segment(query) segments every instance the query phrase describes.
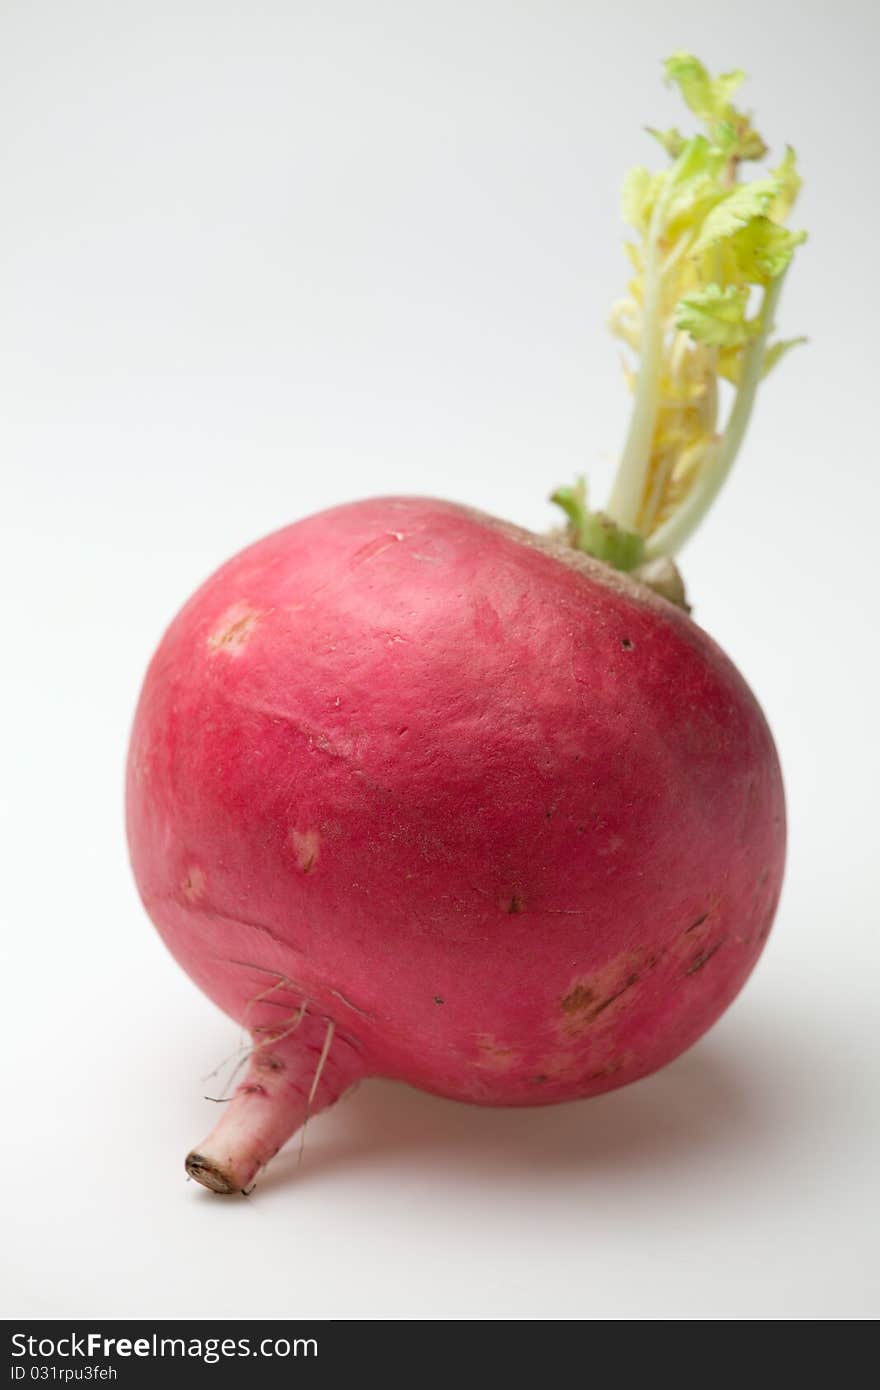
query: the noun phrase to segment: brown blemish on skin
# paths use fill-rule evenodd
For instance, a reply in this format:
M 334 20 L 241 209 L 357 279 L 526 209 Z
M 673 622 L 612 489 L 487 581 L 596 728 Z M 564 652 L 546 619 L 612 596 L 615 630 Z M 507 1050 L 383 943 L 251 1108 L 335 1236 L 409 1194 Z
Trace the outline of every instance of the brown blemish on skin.
M 630 651 L 634 650 L 634 644 L 630 638 L 624 637 L 621 641 L 621 646 L 624 651 Z
M 723 937 L 709 948 L 703 951 L 693 959 L 685 971 L 685 976 L 690 976 L 701 970 L 714 956 L 725 942 Z
M 301 832 L 294 829 L 290 833 L 290 838 L 294 851 L 297 865 L 304 874 L 309 874 L 313 872 L 318 861 L 320 845 L 320 834 L 315 830 L 308 830 Z
M 285 1063 L 275 1054 L 262 1048 L 255 1050 L 252 1056 L 252 1063 L 256 1069 L 265 1071 L 278 1072 L 285 1069 Z
M 254 627 L 262 614 L 242 603 L 237 603 L 227 610 L 221 619 L 217 628 L 208 639 L 208 646 L 215 650 L 224 650 L 231 654 L 238 654 L 245 645 Z
M 514 894 L 507 903 L 507 912 L 511 915 L 519 915 L 525 911 L 525 903 L 522 897 L 518 894 Z
M 477 1039 L 477 1048 L 479 1056 L 477 1066 L 497 1072 L 504 1072 L 512 1070 L 519 1064 L 521 1054 L 514 1048 L 500 1044 L 492 1034 L 482 1034 Z
M 443 998 L 436 994 L 433 998 L 433 1003 L 436 1005 L 441 1005 L 445 1002 Z
M 568 1077 L 576 1063 L 575 1053 L 570 1052 L 551 1053 L 539 1058 L 537 1064 L 540 1069 L 532 1079 L 536 1084 L 539 1077 L 542 1083 L 559 1081 Z
M 596 999 L 595 990 L 582 984 L 578 984 L 566 995 L 561 999 L 561 1005 L 564 1012 L 568 1014 L 576 1014 L 581 1013 L 589 1007 Z
M 635 1060 L 635 1056 L 631 1051 L 627 1051 L 608 1063 L 604 1066 L 588 1074 L 585 1079 L 589 1082 L 603 1080 L 615 1075 L 631 1065 Z
M 686 930 L 685 934 L 689 934 L 701 926 L 708 919 L 708 913 L 705 912 L 697 918 Z
M 577 1038 L 599 1022 L 603 1024 L 617 1015 L 618 1009 L 649 971 L 659 964 L 665 953 L 663 948 L 646 948 L 624 953 L 611 961 L 602 969 L 589 976 L 575 980 L 560 1001 L 563 1018 L 557 1022 L 562 1034 L 568 1038 Z
M 618 1062 L 602 1068 L 587 1075 L 585 1079 L 589 1082 L 603 1080 L 613 1075 L 621 1069 L 622 1064 Z
M 718 901 L 713 899 L 705 910 L 682 931 L 669 948 L 671 958 L 675 965 L 686 976 L 698 973 L 727 940 L 729 933 L 723 928 L 723 915 Z
M 190 902 L 196 902 L 202 897 L 206 882 L 204 873 L 199 867 L 195 866 L 189 869 L 183 882 L 182 887 L 183 896 Z
M 636 984 L 638 983 L 640 977 L 637 973 L 633 973 L 626 980 L 622 986 L 599 1003 L 588 1015 L 588 1020 L 593 1021 L 598 1017 L 612 1004 Z

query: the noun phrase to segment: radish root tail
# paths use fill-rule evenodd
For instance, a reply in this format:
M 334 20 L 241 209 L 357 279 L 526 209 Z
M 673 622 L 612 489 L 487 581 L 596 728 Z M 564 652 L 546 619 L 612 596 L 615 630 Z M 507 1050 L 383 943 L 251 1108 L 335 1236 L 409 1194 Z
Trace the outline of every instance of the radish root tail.
M 211 1191 L 223 1195 L 248 1192 L 260 1170 L 297 1130 L 303 1130 L 309 1118 L 335 1102 L 363 1073 L 363 1064 L 357 1048 L 349 1045 L 331 1050 L 336 1030 L 334 1020 L 307 1015 L 307 1001 L 302 1004 L 287 1026 L 259 1036 L 250 1054 L 248 1070 L 209 1136 L 186 1157 L 187 1175 Z

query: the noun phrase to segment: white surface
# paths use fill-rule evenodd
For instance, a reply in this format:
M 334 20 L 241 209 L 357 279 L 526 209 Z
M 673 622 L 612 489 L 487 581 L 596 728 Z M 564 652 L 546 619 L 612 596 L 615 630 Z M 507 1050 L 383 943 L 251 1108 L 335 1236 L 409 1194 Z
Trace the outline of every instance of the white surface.
M 869 3 L 742 3 L 724 12 L 699 4 L 479 3 L 110 3 L 25 1 L 3 7 L 0 86 L 2 189 L 3 590 L 2 775 L 4 1045 L 2 1307 L 4 1315 L 689 1318 L 835 1318 L 876 1316 L 877 963 L 877 488 L 875 72 L 879 22 Z M 374 1082 L 310 1128 L 305 1158 L 280 1157 L 250 1200 L 219 1201 L 183 1179 L 182 1156 L 214 1119 L 201 1078 L 236 1045 L 236 1035 L 166 956 L 138 905 L 125 860 L 120 789 L 128 724 L 149 650 L 180 601 L 229 552 L 284 521 L 352 495 L 398 490 L 444 493 L 542 528 L 551 521 L 544 494 L 586 464 L 601 495 L 628 408 L 603 316 L 625 280 L 616 192 L 625 167 L 655 157 L 641 126 L 679 118 L 658 77 L 661 56 L 684 44 L 716 67 L 747 66 L 761 130 L 797 144 L 808 180 L 799 220 L 813 233 L 784 298 L 782 327 L 813 337 L 767 386 L 746 450 L 717 513 L 685 558 L 699 617 L 747 673 L 777 733 L 790 795 L 791 849 L 784 903 L 765 958 L 740 1001 L 706 1040 L 663 1074 L 596 1102 L 529 1113 L 477 1111 Z

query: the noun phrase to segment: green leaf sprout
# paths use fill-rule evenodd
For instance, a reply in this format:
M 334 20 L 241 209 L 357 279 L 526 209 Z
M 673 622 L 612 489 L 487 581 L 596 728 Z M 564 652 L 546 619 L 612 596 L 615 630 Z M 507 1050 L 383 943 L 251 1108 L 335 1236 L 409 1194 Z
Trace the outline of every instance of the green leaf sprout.
M 793 149 L 787 148 L 779 164 L 762 177 L 740 182 L 742 165 L 765 157 L 768 148 L 748 117 L 732 104 L 745 75 L 737 70 L 712 78 L 695 56 L 680 51 L 666 61 L 665 74 L 704 129 L 688 138 L 676 129 L 651 132 L 671 161 L 659 174 L 642 167 L 631 170 L 623 183 L 623 217 L 636 236 L 625 245 L 634 272 L 626 296 L 614 305 L 609 326 L 633 356 L 624 367 L 635 397 L 631 422 L 606 512 L 594 514 L 587 509 L 585 484 L 557 491 L 552 499 L 565 510 L 571 543 L 622 569 L 676 553 L 695 530 L 726 479 L 745 434 L 760 380 L 803 337 L 770 342 L 782 284 L 795 251 L 807 235 L 785 226 L 801 185 Z M 722 423 L 722 379 L 734 387 L 733 400 Z

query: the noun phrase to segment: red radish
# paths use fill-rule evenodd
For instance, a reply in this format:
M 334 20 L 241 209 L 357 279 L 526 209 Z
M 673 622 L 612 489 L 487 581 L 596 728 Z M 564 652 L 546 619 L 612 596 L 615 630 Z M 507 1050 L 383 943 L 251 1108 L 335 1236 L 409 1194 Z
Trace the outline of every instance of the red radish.
M 697 1039 L 737 993 L 761 950 L 776 906 L 783 866 L 783 796 L 773 744 L 757 705 L 731 664 L 687 617 L 648 590 L 574 550 L 445 503 L 394 498 L 355 504 L 295 524 L 245 551 L 211 578 L 173 623 L 149 669 L 134 729 L 129 770 L 129 828 L 135 871 L 146 906 L 174 954 L 211 998 L 253 1032 L 256 1045 L 247 1081 L 189 1167 L 210 1186 L 241 1189 L 307 1115 L 364 1074 L 398 1077 L 447 1096 L 489 1104 L 528 1105 L 596 1094 L 655 1070 Z M 309 1096 L 326 1039 L 331 1041 L 310 1107 Z
M 549 540 L 447 502 L 410 498 L 373 499 L 334 509 L 289 526 L 245 550 L 211 577 L 173 621 L 150 665 L 135 718 L 128 767 L 128 831 L 134 870 L 145 905 L 171 951 L 204 991 L 252 1034 L 248 1072 L 212 1133 L 186 1161 L 190 1174 L 217 1192 L 242 1191 L 291 1134 L 363 1075 L 395 1077 L 444 1096 L 490 1105 L 536 1105 L 595 1095 L 649 1074 L 692 1044 L 733 1000 L 760 955 L 778 902 L 784 859 L 784 800 L 775 748 L 759 707 L 733 665 L 681 609 L 654 592 L 657 559 L 667 557 L 718 487 L 718 456 L 735 449 L 698 393 L 675 406 L 674 386 L 724 356 L 740 384 L 728 428 L 740 433 L 759 373 L 780 272 L 765 288 L 764 319 L 735 346 L 710 344 L 683 327 L 660 335 L 659 380 L 636 384 L 637 416 L 611 517 L 588 512 L 582 487 L 557 493 L 571 520 L 565 536 Z M 684 471 L 668 446 L 670 412 L 677 408 L 690 451 L 708 433 L 716 443 Z M 643 347 L 649 319 L 650 284 L 639 320 Z M 726 182 L 715 209 L 735 196 Z

